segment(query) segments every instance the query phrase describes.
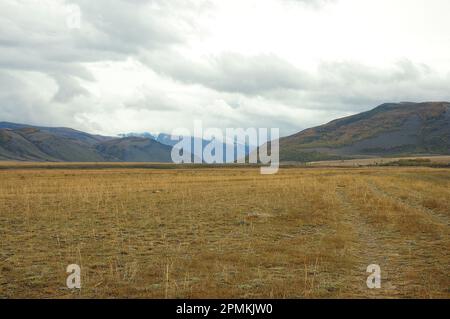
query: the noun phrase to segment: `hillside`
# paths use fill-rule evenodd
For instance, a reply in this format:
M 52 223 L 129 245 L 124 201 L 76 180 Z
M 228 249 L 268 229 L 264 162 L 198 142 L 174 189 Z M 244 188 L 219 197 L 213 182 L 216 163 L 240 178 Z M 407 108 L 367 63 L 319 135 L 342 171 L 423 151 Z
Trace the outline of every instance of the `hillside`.
M 97 153 L 93 146 L 94 142 L 85 137 L 79 139 L 62 134 L 54 133 L 49 131 L 31 127 L 26 127 L 15 129 L 0 129 L 0 155 L 3 159 L 14 160 L 43 161 L 100 161 L 103 159 L 101 155 Z
M 390 156 L 446 154 L 450 154 L 450 102 L 436 102 L 414 103 L 404 102 L 406 103 L 390 103 L 381 105 L 370 111 L 335 120 L 327 124 L 305 130 L 294 135 L 280 139 L 280 161 L 310 161 L 379 156 Z
M 96 145 L 96 149 L 107 161 L 140 162 L 171 162 L 171 153 L 172 147 L 160 143 L 154 140 L 148 138 L 132 137 L 125 137 L 127 138 L 115 139 L 100 143 Z
M 95 135 L 90 134 L 68 128 L 59 128 L 37 127 L 14 123 L 0 122 L 0 160 L 31 161 L 47 161 L 56 162 L 60 161 L 73 162 L 94 162 L 113 161 L 136 162 L 171 162 L 170 156 L 171 148 L 150 139 L 142 138 L 117 138 Z

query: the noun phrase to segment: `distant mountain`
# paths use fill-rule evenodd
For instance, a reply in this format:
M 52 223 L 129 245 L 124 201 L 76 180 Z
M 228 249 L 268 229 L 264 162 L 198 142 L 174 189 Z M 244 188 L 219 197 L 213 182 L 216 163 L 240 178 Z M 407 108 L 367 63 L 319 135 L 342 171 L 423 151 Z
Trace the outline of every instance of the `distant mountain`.
M 121 134 L 118 136 L 137 137 L 145 137 L 153 139 L 158 142 L 162 144 L 167 145 L 172 147 L 176 145 L 179 141 L 178 139 L 172 139 L 172 135 L 164 133 L 157 134 L 153 134 L 148 132 L 142 133 L 129 133 Z M 191 140 L 191 145 L 194 145 L 194 143 L 198 143 L 202 145 L 201 152 L 203 152 L 203 150 L 207 145 L 211 143 L 211 140 L 207 140 L 195 137 L 187 136 L 187 138 Z M 244 148 L 246 157 L 249 153 L 249 152 L 256 148 L 256 146 L 246 145 Z M 192 146 L 192 161 L 194 157 L 198 158 L 202 157 L 202 153 L 198 152 L 196 152 Z M 226 149 L 227 145 L 225 142 L 223 149 L 223 162 L 226 163 Z M 234 146 L 235 148 L 235 155 L 237 152 L 237 142 Z M 233 161 L 238 160 L 236 155 L 235 156 Z
M 405 102 L 403 103 L 389 103 L 381 105 L 370 111 L 335 120 L 327 124 L 305 130 L 294 135 L 280 139 L 280 161 L 298 161 L 302 162 L 324 160 L 378 156 L 434 154 L 450 155 L 450 102 L 435 102 L 415 103 Z
M 123 138 L 128 137 L 140 137 L 149 138 L 155 140 L 157 139 L 157 137 L 151 133 L 145 132 L 143 133 L 125 133 L 117 135 Z
M 179 141 L 178 139 L 172 139 L 172 135 L 164 133 L 155 134 L 148 132 L 145 132 L 141 133 L 123 133 L 118 135 L 118 136 L 123 137 L 138 137 L 149 138 L 158 142 L 165 145 L 171 146 L 175 146 Z M 188 136 L 185 138 L 191 138 L 192 142 L 197 141 L 206 144 L 208 144 L 210 141 L 203 140 L 199 138 L 195 138 Z
M 131 162 L 172 162 L 171 155 L 172 147 L 160 143 L 150 138 L 130 137 L 110 140 L 100 143 L 95 146 L 96 150 L 108 161 Z
M 139 162 L 171 162 L 171 147 L 162 144 L 151 139 L 134 137 L 118 138 L 94 135 L 68 128 L 58 128 L 40 127 L 28 125 L 4 122 L 0 122 L 0 160 L 35 161 L 57 161 L 80 162 L 118 161 Z

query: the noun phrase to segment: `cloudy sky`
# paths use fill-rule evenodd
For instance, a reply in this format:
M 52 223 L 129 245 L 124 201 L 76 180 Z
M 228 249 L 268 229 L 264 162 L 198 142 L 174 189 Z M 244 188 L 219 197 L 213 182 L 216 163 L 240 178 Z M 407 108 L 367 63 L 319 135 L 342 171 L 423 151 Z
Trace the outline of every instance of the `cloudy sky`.
M 340 117 L 370 109 L 384 102 L 450 100 L 450 1 L 444 0 L 83 0 L 1 0 L 0 5 L 0 120 L 51 126 L 67 126 L 95 133 L 112 134 L 127 132 L 168 132 L 177 127 L 192 127 L 194 120 L 202 120 L 207 127 L 279 127 L 283 136 Z

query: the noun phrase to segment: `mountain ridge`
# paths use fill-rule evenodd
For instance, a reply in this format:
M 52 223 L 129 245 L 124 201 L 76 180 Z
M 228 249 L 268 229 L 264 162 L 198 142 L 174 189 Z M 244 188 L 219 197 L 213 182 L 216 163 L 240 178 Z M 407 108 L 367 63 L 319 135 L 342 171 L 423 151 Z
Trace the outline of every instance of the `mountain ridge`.
M 331 160 L 369 156 L 413 155 L 418 154 L 450 154 L 450 102 L 403 102 L 401 103 L 384 103 L 371 110 L 331 121 L 326 124 L 304 130 L 293 135 L 280 139 L 280 161 L 297 161 L 302 162 L 320 160 Z
M 450 155 L 450 102 L 402 102 L 400 103 L 384 103 L 368 111 L 337 119 L 323 125 L 313 127 L 280 139 L 280 162 L 302 162 L 390 156 L 443 155 Z M 0 122 L 0 160 L 29 161 L 108 162 L 171 162 L 172 145 L 166 145 L 169 135 L 146 137 L 127 135 L 120 137 L 114 137 L 91 134 L 69 128 L 37 126 L 7 122 Z M 201 140 L 204 148 L 207 141 Z
M 171 162 L 170 155 L 172 148 L 150 139 L 134 137 L 117 138 L 91 134 L 69 128 L 59 127 L 44 127 L 6 122 L 0 122 L 0 160 L 67 162 L 148 162 Z

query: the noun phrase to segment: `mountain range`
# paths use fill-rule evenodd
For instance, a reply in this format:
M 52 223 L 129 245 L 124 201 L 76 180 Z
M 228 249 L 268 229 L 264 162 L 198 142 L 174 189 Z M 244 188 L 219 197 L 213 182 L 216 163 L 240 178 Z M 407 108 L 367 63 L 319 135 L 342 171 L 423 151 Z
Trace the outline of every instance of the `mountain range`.
M 133 133 L 119 134 L 119 136 L 124 137 L 140 137 L 149 138 L 154 140 L 162 144 L 170 146 L 175 147 L 178 142 L 178 137 L 173 139 L 171 134 L 164 133 L 154 134 L 147 132 L 142 133 Z M 223 157 L 223 163 L 227 163 L 226 152 L 227 147 L 233 145 L 235 152 L 234 161 L 238 160 L 237 159 L 237 146 L 243 146 L 244 152 L 246 157 L 251 151 L 257 150 L 257 145 L 246 145 L 240 144 L 236 142 L 229 141 L 223 143 L 223 151 L 222 149 Z M 203 151 L 211 142 L 211 140 L 199 138 L 200 137 L 185 136 L 184 139 L 190 139 L 191 146 L 195 143 L 202 145 L 201 149 L 198 151 L 193 148 L 191 149 L 192 153 L 192 162 L 194 157 L 198 158 L 202 158 Z
M 305 130 L 293 135 L 280 139 L 280 162 L 303 162 L 325 160 L 387 156 L 435 155 L 450 155 L 450 102 L 428 102 L 420 103 L 404 102 L 383 104 L 370 111 L 335 120 L 327 124 Z M 95 135 L 68 128 L 43 127 L 5 122 L 0 122 L 0 161 L 57 161 L 82 162 L 171 162 L 171 150 L 175 143 L 168 134 L 153 135 L 149 133 L 138 134 L 132 133 L 115 137 Z M 210 141 L 199 139 L 204 148 Z M 192 142 L 197 138 L 190 137 Z M 251 148 L 246 148 L 247 154 Z
M 21 161 L 105 162 L 158 162 L 167 163 L 172 162 L 171 155 L 172 148 L 179 142 L 172 139 L 171 135 L 163 133 L 156 135 L 149 133 L 133 133 L 121 134 L 117 137 L 94 135 L 68 128 L 58 128 L 34 126 L 7 122 L 0 122 L 0 160 Z M 201 152 L 211 141 L 187 136 L 193 146 L 193 142 L 202 144 Z M 192 150 L 191 158 L 192 162 L 201 155 Z M 250 151 L 250 147 L 245 145 L 245 155 Z M 223 160 L 226 161 L 225 144 L 223 154 Z

